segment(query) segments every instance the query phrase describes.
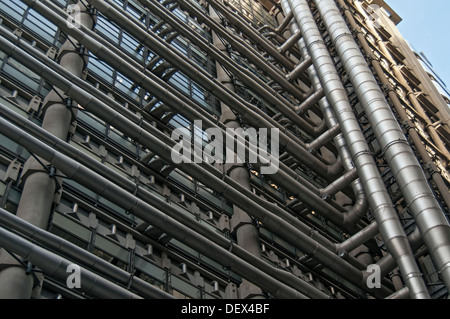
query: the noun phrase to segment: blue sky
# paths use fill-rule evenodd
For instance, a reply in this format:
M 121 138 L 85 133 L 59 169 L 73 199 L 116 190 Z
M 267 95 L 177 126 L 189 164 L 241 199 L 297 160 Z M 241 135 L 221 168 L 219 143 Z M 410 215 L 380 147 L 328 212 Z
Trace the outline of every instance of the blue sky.
M 419 52 L 423 52 L 431 63 L 438 74 L 450 90 L 450 0 L 385 0 L 404 20 L 397 26 L 407 41 Z

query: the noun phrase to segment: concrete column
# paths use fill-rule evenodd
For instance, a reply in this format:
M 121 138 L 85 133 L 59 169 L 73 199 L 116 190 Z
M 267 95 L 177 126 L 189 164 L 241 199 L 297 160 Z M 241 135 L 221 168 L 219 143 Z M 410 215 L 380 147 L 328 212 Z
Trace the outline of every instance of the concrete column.
M 245 211 L 234 205 L 233 212 L 233 216 L 230 221 L 232 230 L 236 235 L 238 245 L 256 256 L 261 257 L 261 247 L 259 239 L 259 232 L 251 217 Z M 225 172 L 234 180 L 238 182 L 242 185 L 251 190 L 250 178 L 248 170 L 243 164 L 236 164 L 228 163 L 224 165 Z M 238 290 L 238 294 L 241 299 L 251 299 L 264 298 L 262 291 L 260 288 L 244 279 Z M 221 102 L 221 109 L 222 113 L 220 121 L 229 128 L 241 128 L 241 125 L 229 106 Z M 235 89 L 231 79 L 227 72 L 223 69 L 219 63 L 216 63 L 217 75 L 217 80 L 233 92 Z M 226 47 L 213 31 L 213 45 L 225 54 L 228 54 Z M 221 24 L 221 21 L 214 10 L 210 10 L 210 14 L 216 23 Z
M 24 164 L 24 172 L 22 177 L 23 189 L 17 212 L 17 216 L 43 229 L 47 228 L 53 202 L 56 192 L 61 181 L 56 179 L 45 161 L 39 160 L 32 157 Z M 39 295 L 41 282 L 35 282 L 35 278 L 42 277 L 26 274 L 24 267 L 3 248 L 0 252 L 0 298 L 22 299 L 31 298 L 34 288 L 38 287 L 34 293 Z M 68 99 L 61 92 L 54 88 L 43 101 L 43 117 L 42 128 L 61 139 L 66 140 L 71 124 L 75 119 L 76 115 L 72 107 L 74 102 Z M 81 76 L 87 64 L 87 51 L 78 44 L 73 38 L 69 38 L 62 46 L 58 54 L 59 64 L 77 76 Z M 74 27 L 84 26 L 92 29 L 95 23 L 95 16 L 88 11 L 90 6 L 86 0 L 80 0 L 70 11 Z

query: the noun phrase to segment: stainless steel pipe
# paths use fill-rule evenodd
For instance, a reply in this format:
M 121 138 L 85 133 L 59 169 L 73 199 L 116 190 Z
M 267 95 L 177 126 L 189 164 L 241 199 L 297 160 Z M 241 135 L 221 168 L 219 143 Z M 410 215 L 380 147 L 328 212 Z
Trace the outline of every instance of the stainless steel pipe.
M 405 283 L 408 287 L 413 298 L 430 298 L 429 294 L 416 263 L 408 241 L 384 184 L 365 138 L 348 100 L 348 96 L 322 37 L 307 1 L 303 0 L 288 0 L 296 20 L 304 36 L 304 39 L 327 97 L 339 121 L 342 132 L 348 146 L 368 198 L 370 207 L 377 221 L 381 233 L 389 250 L 394 256 L 402 272 Z M 322 18 L 330 19 L 328 14 L 325 18 L 322 11 Z M 354 41 L 349 30 L 348 35 Z M 337 39 L 333 38 L 334 41 L 341 39 L 342 35 Z M 329 33 L 332 37 L 337 34 Z M 338 10 L 337 14 L 342 19 Z M 347 59 L 342 59 L 345 64 Z M 350 68 L 347 72 L 352 73 Z
M 380 145 L 398 184 L 420 230 L 424 241 L 429 250 L 433 260 L 442 277 L 448 289 L 450 289 L 450 226 L 443 212 L 431 190 L 421 167 L 416 157 L 403 133 L 384 96 L 339 10 L 334 1 L 328 0 L 313 0 L 321 16 L 353 86 Z

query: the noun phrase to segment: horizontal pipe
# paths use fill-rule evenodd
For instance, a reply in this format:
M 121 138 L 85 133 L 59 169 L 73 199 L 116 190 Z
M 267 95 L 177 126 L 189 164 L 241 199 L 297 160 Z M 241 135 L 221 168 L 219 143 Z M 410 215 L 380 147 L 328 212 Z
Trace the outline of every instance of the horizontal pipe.
M 310 152 L 314 153 L 316 152 L 322 147 L 329 142 L 331 142 L 335 137 L 341 133 L 339 125 L 336 125 L 328 130 L 320 136 L 310 143 L 306 143 L 306 147 Z
M 46 274 L 62 282 L 66 283 L 70 274 L 67 270 L 73 262 L 62 257 L 37 245 L 0 226 L 0 241 L 5 249 L 19 255 L 24 259 L 30 262 L 41 270 Z M 87 269 L 80 267 L 80 281 L 81 289 L 87 293 L 103 299 L 141 299 L 143 298 L 117 285 L 110 281 L 103 278 Z
M 324 188 L 320 190 L 320 196 L 324 197 L 325 196 L 330 196 L 334 195 L 340 191 L 342 190 L 342 188 L 346 186 L 355 181 L 358 177 L 358 172 L 356 168 L 352 168 L 354 169 L 349 170 L 338 179 Z
M 350 252 L 357 248 L 369 240 L 376 236 L 379 232 L 377 223 L 374 221 L 368 226 L 362 230 L 358 233 L 349 238 L 345 241 L 339 244 L 336 244 L 336 251 L 339 252 L 343 251 Z
M 269 264 L 260 259 L 256 258 L 245 250 L 238 246 L 233 245 L 231 241 L 199 223 L 194 219 L 180 213 L 177 209 L 149 191 L 139 187 L 136 190 L 136 184 L 113 170 L 107 167 L 71 145 L 55 138 L 33 123 L 17 114 L 0 103 L 0 115 L 15 125 L 22 128 L 41 141 L 49 145 L 55 150 L 59 151 L 104 177 L 131 193 L 135 193 L 139 198 L 202 235 L 224 248 L 230 249 L 232 253 L 277 279 L 294 288 L 302 287 L 304 293 L 313 298 L 327 298 L 324 294 L 313 287 L 308 285 L 298 278 L 289 273 L 273 267 Z M 315 235 L 316 240 L 319 236 Z
M 36 0 L 23 0 L 33 8 L 48 18 L 67 34 L 69 34 L 75 38 L 97 55 L 102 57 L 102 59 L 127 76 L 136 81 L 136 83 L 148 89 L 149 91 L 157 93 L 161 91 L 147 76 L 152 76 L 146 73 L 146 77 L 122 59 L 114 56 L 110 50 L 106 49 L 105 44 L 98 43 L 94 38 L 86 37 L 93 33 L 82 27 L 81 30 L 68 27 L 66 21 L 60 17 Z M 280 147 L 292 153 L 295 158 L 311 168 L 316 170 L 323 178 L 328 179 L 335 174 L 333 166 L 328 166 L 324 164 L 302 147 L 303 142 L 291 133 L 281 128 L 280 133 Z M 233 100 L 224 102 L 235 107 L 237 112 L 246 120 L 255 127 L 274 127 L 277 123 L 267 119 L 267 116 L 258 109 L 248 103 L 242 104 L 240 100 L 235 100 L 231 92 L 223 93 Z M 168 98 L 166 89 L 160 93 L 163 99 L 168 103 L 174 106 L 176 110 L 189 118 L 195 117 L 194 119 L 204 118 L 204 116 L 189 114 L 184 107 L 183 103 L 174 103 L 177 99 Z M 160 44 L 160 48 L 167 49 L 165 44 Z M 51 2 L 45 1 L 50 7 Z M 136 26 L 137 30 L 143 31 Z M 183 60 L 180 63 L 186 64 Z M 209 122 L 206 118 L 204 122 Z M 198 74 L 197 70 L 193 73 Z M 204 114 L 199 112 L 197 114 Z
M 130 282 L 130 288 L 135 291 L 141 296 L 147 298 L 170 299 L 174 299 L 173 296 L 119 268 L 99 257 L 62 238 L 42 229 L 37 227 L 1 208 L 0 209 L 0 223 L 7 227 L 8 229 L 17 231 L 43 246 L 55 252 L 61 253 L 80 265 L 88 267 L 111 277 L 123 285 L 128 285 Z
M 240 274 L 248 280 L 258 285 L 278 298 L 295 298 L 306 299 L 305 295 L 275 280 L 260 270 L 239 259 L 226 249 L 220 247 L 189 228 L 133 195 L 74 160 L 58 152 L 0 117 L 0 133 L 26 148 L 30 152 L 36 154 L 57 168 L 67 178 L 73 180 L 115 204 L 125 209 L 129 213 L 149 222 L 153 226 L 164 231 L 168 234 L 200 253 L 211 258 L 227 268 Z
M 334 1 L 326 0 L 314 1 L 328 31 L 351 82 L 383 152 L 386 160 L 421 232 L 424 242 L 429 249 L 433 260 L 442 277 L 448 289 L 450 289 L 450 226 L 439 204 L 433 194 L 421 167 L 415 155 L 402 131 L 394 114 L 366 61 L 359 47 Z M 412 295 L 416 292 L 409 286 Z
M 304 35 L 306 42 L 327 97 L 333 107 L 348 145 L 368 197 L 370 206 L 379 226 L 380 231 L 390 252 L 394 255 L 397 263 L 402 273 L 405 284 L 409 287 L 413 298 L 430 298 L 429 294 L 421 276 L 405 234 L 384 184 L 361 129 L 348 100 L 348 96 L 319 30 L 307 2 L 303 0 L 289 0 L 296 19 Z M 323 2 L 315 2 L 328 29 L 333 41 L 336 34 L 336 27 L 329 24 L 334 20 L 329 20 L 328 12 L 322 9 Z M 326 10 L 333 8 L 327 2 Z M 342 59 L 345 64 L 349 61 Z M 335 13 L 341 18 L 340 13 Z
M 88 111 L 90 103 L 98 103 L 91 96 L 81 92 L 75 84 L 80 82 L 80 80 L 61 70 L 50 60 L 45 58 L 46 62 L 53 67 L 50 69 L 42 69 L 41 63 L 31 61 L 26 54 L 0 38 L 0 42 L 5 50 L 16 58 L 52 83 L 60 87 L 64 84 L 64 91 L 78 101 L 87 100 L 83 105 Z M 321 212 L 331 220 L 338 225 L 343 225 L 345 216 L 340 212 L 325 202 L 317 195 L 318 191 L 311 190 L 303 184 L 298 182 L 296 174 L 290 176 L 281 170 L 277 174 L 273 175 L 271 179 L 297 195 L 309 205 Z M 152 126 L 142 122 L 140 118 L 132 114 L 119 105 L 115 110 L 130 117 L 134 123 L 140 123 L 138 128 L 135 124 L 136 130 L 131 130 L 131 126 L 124 126 L 127 136 L 134 136 L 143 128 L 165 143 L 166 147 L 173 147 L 175 142 Z M 245 190 L 244 194 L 247 194 L 248 198 L 253 198 L 259 203 L 263 202 L 263 206 L 267 209 L 276 212 L 279 217 L 292 221 L 295 226 L 304 227 L 298 221 L 287 214 L 280 208 L 274 209 L 270 203 L 263 201 L 257 196 L 251 192 Z M 201 166 L 209 168 L 209 173 L 213 173 L 217 177 L 221 178 L 222 174 L 218 171 L 214 172 L 210 165 L 202 163 Z M 139 138 L 138 141 L 150 149 L 152 145 L 138 134 Z M 242 186 L 227 178 L 227 183 L 239 188 L 242 193 Z M 93 107 L 92 112 L 104 120 L 104 114 L 98 112 L 96 107 Z M 69 81 L 52 70 L 58 70 L 72 81 Z M 102 108 L 108 107 L 103 103 L 101 103 Z M 172 162 L 170 155 L 166 160 Z M 118 125 L 114 124 L 115 127 L 120 129 Z M 243 209 L 248 209 L 246 204 Z M 115 105 L 113 101 L 110 105 Z M 2 29 L 0 26 L 0 33 Z
M 287 100 L 253 73 L 238 65 L 228 57 L 224 55 L 214 46 L 205 42 L 205 40 L 184 26 L 182 22 L 159 3 L 146 0 L 138 0 L 144 7 L 148 8 L 153 12 L 164 18 L 165 22 L 175 28 L 183 36 L 188 39 L 202 50 L 206 52 L 217 62 L 221 64 L 251 89 L 256 92 L 266 101 L 273 106 L 278 109 L 294 123 L 300 127 L 306 123 L 293 113 L 295 112 L 291 112 L 292 106 Z M 283 87 L 290 87 L 292 86 L 283 76 L 279 75 L 273 80 Z M 294 86 L 291 90 L 299 91 Z
M 391 295 L 385 298 L 388 299 L 398 299 L 396 300 L 403 299 L 409 299 L 409 295 L 410 293 L 408 287 L 403 287 L 403 288 Z
M 322 88 L 320 88 L 305 100 L 299 105 L 295 107 L 295 112 L 296 112 L 300 115 L 305 113 L 306 111 L 310 109 L 317 103 L 325 96 L 324 92 Z
M 268 42 L 257 33 L 257 31 L 248 26 L 248 23 L 228 9 L 222 4 L 215 0 L 205 0 L 223 15 L 226 19 L 230 21 L 232 25 L 240 30 L 241 32 L 258 46 L 259 46 L 266 52 L 271 55 L 274 59 L 285 67 L 289 70 L 293 69 L 295 65 L 291 60 L 280 54 L 272 44 Z M 227 4 L 228 0 L 224 2 Z
M 268 291 L 272 291 L 273 285 L 280 286 L 272 277 L 266 279 L 272 284 L 265 286 L 260 279 L 268 277 L 258 269 L 247 272 L 246 263 L 236 261 L 236 257 L 223 248 L 215 246 L 213 242 L 205 239 L 200 235 L 132 195 L 72 159 L 67 157 L 13 126 L 7 121 L 0 119 L 0 132 L 14 141 L 22 145 L 31 152 L 43 158 L 56 167 L 69 178 L 74 180 L 105 198 L 122 207 L 128 212 L 148 221 L 154 226 L 163 230 L 192 248 L 216 260 L 223 265 L 239 273 L 244 273 L 247 280 L 255 283 Z M 315 240 L 300 232 L 295 228 L 277 217 L 269 213 L 258 216 L 263 224 L 289 242 L 293 243 L 306 253 L 339 273 L 348 280 L 377 295 L 385 293 L 385 290 L 379 290 L 371 291 L 365 284 L 364 274 L 348 264 L 332 252 L 320 245 Z M 243 199 L 238 201 L 238 205 L 244 203 L 249 206 L 253 206 L 246 197 L 235 191 L 219 179 L 213 177 L 209 181 L 219 186 L 218 192 L 226 196 L 232 195 L 236 199 Z M 288 294 L 291 298 L 305 296 L 298 292 L 294 292 L 287 287 L 282 292 L 276 291 L 285 298 Z M 157 145 L 161 143 L 148 135 L 148 139 Z M 201 180 L 201 176 L 193 172 L 192 177 Z M 114 122 L 116 126 L 121 126 L 120 122 Z M 220 251 L 213 256 L 212 251 Z M 170 153 L 166 146 L 160 145 L 165 149 Z M 258 211 L 262 211 L 260 207 L 256 206 Z M 106 110 L 98 110 L 102 113 Z M 145 131 L 140 133 L 145 135 Z
M 293 17 L 292 11 L 290 14 L 286 15 L 286 16 L 276 29 L 269 25 L 265 25 L 258 29 L 258 32 L 263 33 L 267 30 L 281 35 L 285 29 L 286 29 Z
M 295 67 L 296 68 L 286 75 L 286 79 L 289 81 L 293 81 L 300 77 L 300 75 L 304 74 L 308 68 L 312 65 L 312 61 L 311 58 L 307 58 Z
M 297 33 L 293 35 L 288 39 L 280 46 L 278 47 L 278 51 L 283 54 L 290 49 L 291 49 L 292 45 L 293 47 L 302 35 L 300 32 L 297 32 Z

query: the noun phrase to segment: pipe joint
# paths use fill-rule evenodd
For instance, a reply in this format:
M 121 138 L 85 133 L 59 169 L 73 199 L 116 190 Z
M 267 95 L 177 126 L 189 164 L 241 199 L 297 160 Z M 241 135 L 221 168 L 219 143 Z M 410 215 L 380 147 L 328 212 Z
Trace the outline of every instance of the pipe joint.
M 370 150 L 362 150 L 358 152 L 353 156 L 352 157 L 352 163 L 356 163 L 359 157 L 364 156 L 369 156 L 373 157 L 374 155 L 374 153 Z
M 347 251 L 343 249 L 340 249 L 337 253 L 337 255 L 341 258 L 345 260 L 349 255 Z
M 394 140 L 388 143 L 385 146 L 382 151 L 382 155 L 385 155 L 392 146 L 399 144 L 403 144 L 408 146 L 409 148 L 409 144 L 407 140 L 405 139 L 396 139 L 398 140 Z
M 450 270 L 450 262 L 445 264 L 438 270 L 439 277 L 440 276 L 445 273 L 449 268 Z

